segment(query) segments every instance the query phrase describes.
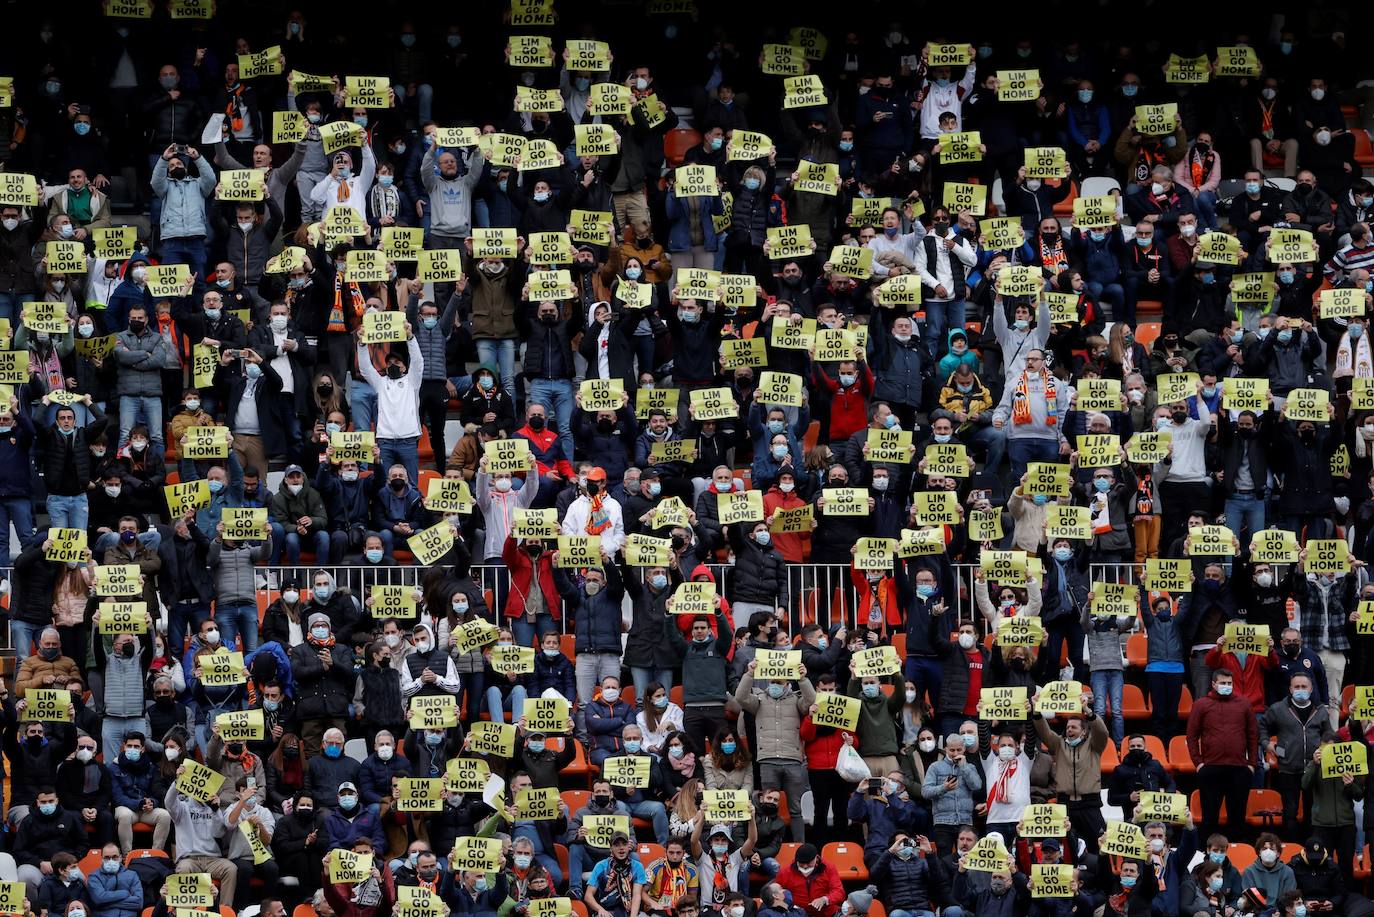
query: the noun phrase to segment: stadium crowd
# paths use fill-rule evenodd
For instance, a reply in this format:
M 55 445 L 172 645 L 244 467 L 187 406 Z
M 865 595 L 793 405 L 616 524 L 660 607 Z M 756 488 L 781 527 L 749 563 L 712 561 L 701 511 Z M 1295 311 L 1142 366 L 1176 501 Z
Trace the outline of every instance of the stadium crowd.
M 1369 916 L 1369 747 L 1374 744 L 1374 252 L 1368 60 L 1339 7 L 1241 17 L 1159 37 L 932 19 L 873 6 L 818 22 L 752 25 L 708 3 L 465 5 L 388 11 L 385 22 L 285 6 L 112 0 L 81 16 L 17 12 L 0 75 L 0 560 L 12 658 L 0 691 L 5 784 L 0 910 L 29 917 L 253 917 L 880 917 Z

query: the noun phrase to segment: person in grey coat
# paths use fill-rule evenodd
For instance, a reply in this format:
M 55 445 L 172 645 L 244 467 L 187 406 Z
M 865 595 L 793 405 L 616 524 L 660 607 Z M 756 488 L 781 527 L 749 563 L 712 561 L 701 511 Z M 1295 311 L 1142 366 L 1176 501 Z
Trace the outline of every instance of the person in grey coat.
M 1297 814 L 1299 795 L 1303 802 L 1304 821 L 1310 824 L 1313 803 L 1311 790 L 1302 787 L 1303 770 L 1323 743 L 1333 740 L 1334 732 L 1332 727 L 1333 711 L 1314 697 L 1312 677 L 1304 672 L 1295 672 L 1289 679 L 1287 696 L 1267 708 L 1259 717 L 1258 723 L 1260 748 L 1268 750 L 1272 738 L 1279 767 L 1274 776 L 1274 787 L 1279 791 L 1283 802 L 1284 836 L 1302 837 L 1308 826 L 1299 824 Z
M 159 222 L 159 258 L 162 264 L 183 263 L 189 265 L 193 274 L 204 272 L 207 255 L 206 240 L 209 225 L 205 200 L 216 190 L 216 175 L 210 163 L 202 158 L 194 147 L 187 147 L 180 152 L 175 144 L 167 148 L 154 166 L 150 182 L 152 190 L 161 203 Z M 191 177 L 191 169 L 194 165 L 197 176 Z
M 753 717 L 756 729 L 755 753 L 760 769 L 761 786 L 780 788 L 786 793 L 790 815 L 792 841 L 804 841 L 804 826 L 801 803 L 803 794 L 810 789 L 808 772 L 805 764 L 800 734 L 801 718 L 809 714 L 815 702 L 816 693 L 804 670 L 794 690 L 790 681 L 764 681 L 756 684 L 753 675 L 758 663 L 756 658 L 749 662 L 733 697 L 748 715 Z
M 170 354 L 167 340 L 149 325 L 147 310 L 142 306 L 133 306 L 128 313 L 128 329 L 116 335 L 114 353 L 117 366 L 117 393 L 119 397 L 120 428 L 118 445 L 121 449 L 127 444 L 130 431 L 141 416 L 149 431 L 150 439 L 159 446 L 163 446 L 162 370 Z
M 243 651 L 247 653 L 258 649 L 259 627 L 256 599 L 255 564 L 271 555 L 272 541 L 270 523 L 264 523 L 262 530 L 263 540 L 253 544 L 224 539 L 225 524 L 221 521 L 216 526 L 216 536 L 211 542 L 207 556 L 207 563 L 214 576 L 216 592 L 216 619 L 233 618 L 234 624 L 233 631 L 243 639 Z
M 922 796 L 931 802 L 934 839 L 939 850 L 951 850 L 957 837 L 959 826 L 973 821 L 975 801 L 974 795 L 982 792 L 982 780 L 978 768 L 966 760 L 963 738 L 957 732 L 946 737 L 945 756 L 935 761 L 927 768 L 921 791 Z

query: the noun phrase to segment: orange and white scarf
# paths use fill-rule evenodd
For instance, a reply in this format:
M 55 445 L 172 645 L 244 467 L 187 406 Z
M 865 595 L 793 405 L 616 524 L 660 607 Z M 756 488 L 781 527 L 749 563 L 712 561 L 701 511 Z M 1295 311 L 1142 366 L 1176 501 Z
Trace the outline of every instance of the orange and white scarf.
M 1013 425 L 1024 425 L 1032 422 L 1032 414 L 1029 400 L 1028 371 L 1023 371 L 1013 397 Z M 1046 405 L 1046 424 L 1052 427 L 1057 424 L 1057 381 L 1053 374 L 1046 372 L 1041 374 L 1043 380 Z

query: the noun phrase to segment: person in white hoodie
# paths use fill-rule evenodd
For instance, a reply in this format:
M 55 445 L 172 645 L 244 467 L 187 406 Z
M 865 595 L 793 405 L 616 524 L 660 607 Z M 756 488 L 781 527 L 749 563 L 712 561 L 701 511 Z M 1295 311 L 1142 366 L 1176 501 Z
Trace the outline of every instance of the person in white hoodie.
M 485 454 L 480 460 L 473 490 L 475 502 L 482 512 L 486 527 L 484 565 L 503 565 L 502 552 L 514 518 L 515 509 L 528 509 L 534 502 L 539 487 L 539 477 L 537 473 L 528 474 L 523 487 L 518 490 L 514 489 L 513 475 L 508 472 L 491 475 L 487 473 L 488 460 Z
M 376 161 L 370 146 L 365 142 L 362 146 L 362 166 L 358 174 L 354 175 L 352 155 L 345 151 L 339 151 L 332 156 L 330 173 L 320 180 L 311 191 L 310 200 L 321 207 L 321 219 L 325 218 L 332 209 L 339 206 L 353 207 L 361 221 L 366 222 L 366 199 L 375 175 Z
M 974 50 L 970 48 L 970 61 L 963 76 L 957 83 L 951 80 L 951 68 L 947 66 L 930 68 L 919 95 L 922 102 L 919 120 L 920 137 L 924 140 L 936 140 L 941 134 L 939 123 L 940 116 L 947 112 L 954 114 L 957 121 L 956 131 L 962 131 L 962 102 L 972 90 L 976 76 L 976 65 L 974 61 Z M 928 46 L 921 52 L 921 68 L 925 68 L 929 50 Z

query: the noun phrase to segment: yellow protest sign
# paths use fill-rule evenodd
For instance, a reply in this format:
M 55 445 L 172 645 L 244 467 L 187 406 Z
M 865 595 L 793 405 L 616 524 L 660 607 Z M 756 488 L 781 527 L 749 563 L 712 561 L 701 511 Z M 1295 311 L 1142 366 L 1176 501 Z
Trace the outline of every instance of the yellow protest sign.
M 84 275 L 87 270 L 87 261 L 83 244 L 78 241 L 67 241 L 53 240 L 46 244 L 44 260 L 47 274 Z
M 720 273 L 712 270 L 693 268 L 679 268 L 677 272 L 677 295 L 679 299 L 698 299 L 708 301 L 718 300 L 718 290 L 720 279 Z
M 219 650 L 199 657 L 196 661 L 201 670 L 198 679 L 202 685 L 209 687 L 227 687 L 246 683 L 247 679 L 242 652 L 226 650 L 222 646 Z
M 594 83 L 590 88 L 587 106 L 588 113 L 597 116 L 628 115 L 634 102 L 633 94 L 629 87 L 619 83 L 603 82 L 605 83 Z
M 1035 863 L 1031 865 L 1030 888 L 1032 898 L 1073 898 L 1075 894 L 1075 867 L 1071 864 L 1055 864 Z
M 1184 58 L 1176 54 L 1171 54 L 1165 66 L 1166 83 L 1175 84 L 1197 84 L 1206 83 L 1210 79 L 1211 65 L 1207 56 L 1203 55 L 1193 58 Z
M 885 571 L 893 569 L 897 543 L 896 539 L 867 537 L 858 539 L 855 545 L 854 564 L 855 569 Z
M 678 497 L 670 497 L 660 501 L 653 509 L 648 525 L 652 529 L 658 529 L 668 527 L 686 527 L 690 524 L 687 507 Z
M 211 876 L 207 873 L 172 873 L 165 878 L 166 894 L 164 900 L 168 908 L 191 908 L 210 910 L 214 908 L 214 893 L 211 881 Z
M 738 416 L 739 408 L 729 388 L 719 387 L 715 388 L 692 389 L 689 394 L 689 405 L 692 418 L 697 421 L 730 419 Z
M 36 179 L 32 174 L 13 172 L 0 172 L 0 204 L 22 207 L 41 206 L 42 198 Z
M 872 292 L 875 305 L 888 308 L 903 307 L 918 307 L 922 301 L 922 287 L 919 274 L 910 273 L 889 277 Z
M 1289 392 L 1283 411 L 1285 417 L 1294 422 L 1304 420 L 1322 423 L 1330 421 L 1329 404 L 1329 394 L 1325 389 L 1311 388 L 1297 388 Z
M 1068 177 L 1068 165 L 1065 150 L 1060 147 L 1029 147 L 1024 150 L 1025 177 L 1029 178 L 1044 179 L 1063 179 Z
M 522 438 L 515 439 L 493 440 L 483 444 L 483 453 L 487 462 L 486 473 L 491 475 L 505 473 L 515 473 L 529 470 L 534 467 L 533 458 L 529 450 L 529 441 Z
M 1084 434 L 1077 437 L 1078 467 L 1086 469 L 1091 469 L 1103 467 L 1114 467 L 1120 463 L 1120 438 L 1115 434 Z
M 636 533 L 628 536 L 624 549 L 626 563 L 631 566 L 668 566 L 672 556 L 672 541 L 667 538 L 658 538 Z
M 271 141 L 277 144 L 298 143 L 306 138 L 309 128 L 309 123 L 302 112 L 291 110 L 273 111 L 272 120 Z
M 941 203 L 952 212 L 959 213 L 967 212 L 978 217 L 986 215 L 987 190 L 983 185 L 966 183 L 945 182 Z
M 1351 700 L 1349 716 L 1351 720 L 1367 721 L 1374 717 L 1374 687 L 1368 686 L 1356 686 Z
M 890 463 L 905 464 L 909 462 L 914 451 L 911 432 L 894 429 L 879 429 L 869 428 L 866 434 L 864 457 L 869 463 Z M 927 474 L 943 472 L 932 472 L 927 466 Z
M 202 509 L 210 504 L 210 493 L 207 481 L 202 480 L 193 481 L 164 486 L 164 492 L 170 513 L 173 518 L 183 514 L 190 509 Z
M 1014 617 L 1004 617 L 998 623 L 998 646 L 1039 646 L 1044 637 L 1044 627 L 1039 618 L 1032 615 L 1018 615 Z
M 869 677 L 884 677 L 901 671 L 901 662 L 897 655 L 895 648 L 889 645 L 881 645 L 862 650 L 854 654 L 851 661 L 851 675 L 856 678 Z
M 1241 252 L 1240 241 L 1236 236 L 1217 231 L 1205 233 L 1199 236 L 1195 256 L 1198 262 L 1206 261 L 1218 264 L 1239 265 L 1241 261 Z
M 558 533 L 557 508 L 537 509 L 515 508 L 511 525 L 511 535 L 517 539 L 556 538 Z
M 523 712 L 524 728 L 528 733 L 563 734 L 568 727 L 569 721 L 569 711 L 568 702 L 560 697 L 542 697 L 528 699 Z
M 22 385 L 28 382 L 29 378 L 28 366 L 29 356 L 28 352 L 24 350 L 14 350 L 12 351 L 0 351 L 0 382 L 7 386 Z
M 776 650 L 760 649 L 756 651 L 753 676 L 756 681 L 793 681 L 801 678 L 801 650 Z
M 1092 527 L 1089 507 L 1082 506 L 1051 504 L 1046 507 L 1045 537 L 1051 540 L 1061 538 L 1088 540 L 1092 537 Z
M 797 191 L 832 196 L 839 193 L 839 168 L 837 163 L 825 163 L 802 159 L 798 164 L 796 173 L 797 177 L 792 186 Z
M 481 793 L 485 787 L 490 771 L 488 763 L 481 758 L 458 758 L 447 761 L 444 781 L 451 791 L 463 793 Z
M 432 512 L 469 514 L 474 511 L 475 503 L 467 481 L 461 478 L 434 478 L 430 480 L 425 498 L 425 507 Z
M 1099 581 L 1093 584 L 1091 612 L 1095 617 L 1136 617 L 1138 591 L 1136 586 L 1128 583 L 1118 583 Z
M 1232 621 L 1226 623 L 1224 634 L 1226 652 L 1237 653 L 1255 653 L 1263 656 L 1269 654 L 1270 635 L 1267 625 L 1255 625 Z
M 1254 272 L 1233 275 L 1230 285 L 1231 299 L 1238 304 L 1266 304 L 1272 299 L 1276 288 L 1274 271 Z
M 706 789 L 704 792 L 703 805 L 707 822 L 713 824 L 717 823 L 740 822 L 750 820 L 752 814 L 748 791 L 744 789 Z
M 713 166 L 698 164 L 689 164 L 677 168 L 674 172 L 674 193 L 680 198 L 695 197 L 714 197 L 718 192 L 716 171 Z
M 241 54 L 237 55 L 240 79 L 245 80 L 262 76 L 277 75 L 282 74 L 284 57 L 280 46 L 272 46 L 261 51 L 245 55 Z M 386 107 L 384 102 L 384 104 L 372 107 Z
M 266 195 L 265 172 L 257 169 L 245 169 L 241 170 L 226 170 L 220 174 L 217 198 L 222 201 L 234 201 L 255 202 L 264 200 Z
M 25 719 L 41 722 L 74 722 L 74 714 L 71 693 L 65 689 L 43 688 L 27 688 L 22 691 L 26 706 Z
M 229 448 L 228 436 L 229 430 L 224 426 L 196 426 L 186 428 L 181 445 L 181 456 L 196 460 L 203 460 L 227 457 Z
M 344 268 L 344 279 L 356 283 L 384 283 L 388 277 L 388 269 L 384 255 L 381 251 L 366 249 L 354 249 L 347 252 L 346 261 Z M 400 338 L 393 336 L 386 340 L 404 340 L 404 313 L 394 312 L 368 312 L 363 317 L 364 343 L 384 343 L 382 339 L 369 339 L 367 335 L 375 333 L 371 330 L 381 325 L 389 329 L 400 329 Z
M 1068 496 L 1070 488 L 1069 473 L 1069 466 L 1065 464 L 1045 462 L 1029 462 L 1027 468 L 1026 479 L 1022 487 L 1023 494 L 1032 497 L 1040 493 L 1050 497 Z
M 774 148 L 773 141 L 766 134 L 737 129 L 731 133 L 730 140 L 726 147 L 727 155 L 727 161 L 751 161 L 766 157 Z
M 105 634 L 136 633 L 147 630 L 148 608 L 147 602 L 140 601 L 136 602 L 102 602 L 98 607 L 99 621 L 98 633 Z
M 554 66 L 555 60 L 550 37 L 545 35 L 522 35 L 509 37 L 507 51 L 507 62 L 512 68 L 541 68 Z
M 582 817 L 582 823 L 587 832 L 588 845 L 600 849 L 605 849 L 610 847 L 613 836 L 618 833 L 630 834 L 630 817 L 626 815 L 595 815 L 590 813 Z
M 265 739 L 266 731 L 263 709 L 258 708 L 238 711 L 231 711 L 215 715 L 215 721 L 221 740 L 225 742 L 246 741 L 259 741 Z
M 1323 745 L 1321 749 L 1321 770 L 1323 778 L 1335 778 L 1347 775 L 1354 777 L 1366 776 L 1368 772 L 1367 748 L 1364 742 L 1341 742 Z
M 489 658 L 491 668 L 499 674 L 508 675 L 532 674 L 534 670 L 534 651 L 532 647 L 524 646 L 499 646 L 491 647 Z
M 778 405 L 800 407 L 802 403 L 803 378 L 796 374 L 772 371 L 765 371 L 760 374 L 757 391 L 761 393 L 762 400 L 765 405 Z
M 983 550 L 980 555 L 980 567 L 986 579 L 1001 586 L 1025 586 L 1027 569 L 1027 556 L 1025 551 Z
M 649 784 L 651 766 L 649 757 L 645 755 L 623 755 L 606 759 L 602 766 L 602 777 L 612 785 L 627 788 L 646 788 Z
M 268 532 L 267 507 L 247 508 L 225 507 L 223 511 L 222 520 L 224 524 L 223 538 L 227 540 L 240 541 L 262 541 Z
M 807 319 L 800 316 L 795 316 L 790 319 L 775 318 L 772 323 L 769 343 L 775 348 L 802 350 L 809 352 L 813 348 L 818 326 L 814 319 Z
M 516 738 L 516 728 L 513 724 L 479 721 L 471 723 L 469 731 L 469 749 L 476 753 L 501 758 L 513 757 Z
M 802 48 L 808 60 L 820 60 L 824 58 L 828 45 L 828 41 L 821 29 L 806 27 L 793 27 L 788 34 L 789 43 Z
M 87 533 L 86 529 L 60 528 L 49 528 L 47 539 L 53 543 L 44 552 L 44 560 L 62 563 L 73 563 L 84 562 L 87 549 Z
M 560 813 L 559 806 L 560 800 L 558 791 L 556 787 L 535 788 L 531 787 L 520 790 L 516 795 L 516 806 L 519 819 L 535 821 L 557 819 Z
M 818 505 L 825 516 L 866 516 L 869 512 L 869 494 L 865 489 L 849 487 L 823 487 Z
M 29 302 L 23 304 L 21 319 L 23 326 L 30 332 L 45 332 L 51 334 L 65 334 L 69 329 L 65 304 L 60 302 Z
M 766 248 L 769 259 L 778 260 L 806 257 L 811 255 L 815 244 L 812 238 L 808 224 L 801 223 L 788 226 L 768 227 L 766 231 Z
M 697 453 L 697 440 L 671 440 L 652 442 L 650 450 L 650 458 L 654 464 L 663 464 L 673 462 L 685 462 L 695 460 Z
M 1082 228 L 1096 228 L 1112 226 L 1116 223 L 1116 213 L 1117 199 L 1109 195 L 1076 197 L 1073 204 L 1075 226 Z
M 451 550 L 455 539 L 454 525 L 446 521 L 440 522 L 407 538 L 407 546 L 414 556 L 418 564 L 427 566 L 436 562 Z
M 1320 574 L 1345 574 L 1351 572 L 1351 559 L 1347 541 L 1339 539 L 1311 539 L 1306 544 L 1307 556 L 1303 566 L 1305 572 Z
M 569 71 L 598 72 L 611 70 L 611 55 L 609 43 L 593 39 L 568 39 L 565 44 L 565 66 Z
M 168 7 L 171 19 L 212 19 L 214 10 L 214 0 L 172 0 Z
M 981 161 L 983 157 L 981 136 L 978 131 L 943 133 L 938 140 L 938 154 L 942 163 L 949 164 Z
M 305 249 L 298 246 L 286 246 L 275 256 L 268 260 L 264 268 L 264 273 L 287 273 L 299 269 L 303 270 L 305 266 L 304 260 L 306 255 Z
M 921 526 L 934 526 L 957 525 L 959 520 L 958 513 L 958 500 L 955 492 L 946 490 L 921 491 L 914 494 L 914 507 L 916 523 Z
M 998 542 L 1004 537 L 1004 533 L 1001 520 L 1001 512 L 997 510 L 984 511 L 974 510 L 969 513 L 968 520 L 968 536 L 971 541 L 978 542 Z
M 176 788 L 182 794 L 206 802 L 218 794 L 225 779 L 224 775 L 188 758 L 180 766 L 181 773 L 176 779 Z M 198 906 L 193 904 L 183 906 Z
M 1178 119 L 1178 107 L 1176 103 L 1165 103 L 1156 105 L 1137 105 L 1135 110 L 1136 130 L 1145 136 L 1158 136 L 1172 133 L 1175 129 Z
M 564 102 L 560 90 L 556 88 L 542 89 L 517 85 L 513 110 L 522 113 L 552 113 L 564 110 Z
M 1163 591 L 1173 593 L 1190 592 L 1192 575 L 1189 562 L 1183 559 L 1147 558 L 1142 583 L 1148 590 Z
M 360 146 L 364 137 L 364 131 L 360 126 L 351 121 L 333 121 L 322 124 L 318 128 L 325 154 L 331 154 L 347 147 Z
M 1250 563 L 1293 563 L 1299 559 L 1299 549 L 1296 534 L 1287 530 L 1270 528 L 1253 533 L 1250 548 Z
M 1254 48 L 1249 46 L 1227 46 L 1217 48 L 1214 66 L 1214 74 L 1219 77 L 1254 77 L 1260 75 L 1260 62 Z
M 941 554 L 945 552 L 946 548 L 943 529 L 938 527 L 919 529 L 901 529 L 897 540 L 896 557 L 911 557 Z
M 1016 217 L 986 218 L 981 225 L 982 236 L 981 241 L 986 249 L 994 251 L 1005 251 L 1018 248 L 1025 242 L 1025 233 L 1020 219 Z
M 332 453 L 332 461 L 337 462 L 347 461 L 370 462 L 374 461 L 376 445 L 375 434 L 371 431 L 338 431 L 329 434 L 329 447 Z
M 782 106 L 785 109 L 824 107 L 829 103 L 820 76 L 812 74 L 784 77 L 784 94 Z
M 1029 708 L 1026 687 L 1000 687 L 998 688 L 981 688 L 978 706 L 978 717 L 988 721 L 1007 721 L 1022 720 L 1027 717 Z
M 417 812 L 440 812 L 443 807 L 443 777 L 400 777 L 397 781 L 399 791 L 395 801 L 395 811 L 406 813 Z
M 961 859 L 960 866 L 967 871 L 991 873 L 1005 871 L 1010 868 L 1010 857 L 1001 838 L 983 835 Z
M 486 873 L 498 871 L 503 868 L 505 860 L 502 850 L 503 843 L 501 839 L 469 836 L 456 838 L 449 860 L 454 872 L 470 871 Z
M 666 119 L 667 105 L 661 101 L 655 93 L 651 93 L 635 103 L 633 107 L 635 111 L 641 115 L 648 126 L 652 129 L 663 123 Z
M 456 701 L 453 695 L 445 694 L 417 695 L 409 699 L 409 723 L 412 729 L 448 728 L 457 725 L 458 715 Z
M 1058 804 L 1036 804 L 1026 806 L 1022 814 L 1022 819 L 1018 827 L 1018 835 L 1030 839 L 1062 838 L 1067 832 L 1066 825 L 1068 818 L 1066 805 Z
M 382 255 L 385 260 L 398 261 L 415 261 L 424 247 L 423 227 L 384 226 L 381 231 Z
M 479 228 L 473 229 L 473 246 L 472 255 L 474 259 L 492 258 L 515 258 L 517 251 L 517 242 L 516 231 L 512 228 Z
M 800 507 L 789 509 L 780 508 L 775 510 L 769 529 L 772 534 L 800 534 L 809 533 L 814 527 L 814 506 L 808 503 Z
M 1007 265 L 999 271 L 996 278 L 996 291 L 1003 296 L 1012 297 L 1031 297 L 1040 294 L 1044 286 L 1044 279 L 1040 269 L 1030 265 Z
M 103 564 L 96 567 L 93 588 L 97 595 L 108 596 L 138 596 L 143 592 L 142 576 L 138 564 Z
M 413 587 L 404 585 L 382 585 L 372 585 L 368 597 L 368 604 L 374 616 L 380 620 L 391 618 L 403 619 L 412 617 L 416 610 L 416 601 Z
M 1129 822 L 1108 821 L 1104 839 L 1101 843 L 1102 853 L 1132 859 L 1145 860 L 1148 855 L 1148 846 L 1140 826 Z
M 1236 552 L 1235 537 L 1228 527 L 1221 525 L 1192 526 L 1188 532 L 1188 543 L 1187 552 L 1189 557 L 1208 556 L 1233 556 Z
M 1267 406 L 1268 378 L 1236 377 L 1228 377 L 1222 380 L 1223 392 L 1222 407 L 1228 410 L 1249 410 L 1263 412 Z
M 1187 796 L 1180 793 L 1142 791 L 1134 815 L 1134 820 L 1138 822 L 1160 821 L 1171 824 L 1189 825 L 1191 821 Z
M 93 232 L 96 248 L 95 253 L 96 257 L 108 260 L 125 260 L 133 254 L 134 245 L 137 239 L 137 229 L 133 226 L 118 226 L 114 227 L 95 228 Z
M 182 295 L 188 290 L 189 270 L 187 264 L 176 264 L 148 266 L 146 277 L 148 291 L 154 298 L 174 298 Z
M 786 44 L 764 43 L 760 57 L 760 72 L 771 75 L 792 76 L 801 75 L 804 71 L 805 52 L 802 48 Z
M 812 721 L 815 725 L 828 727 L 851 732 L 856 729 L 861 710 L 861 704 L 858 698 L 827 692 L 819 692 L 816 696 L 815 703 L 816 711 L 812 715 Z
M 833 248 L 828 260 L 830 273 L 848 277 L 858 280 L 866 280 L 873 276 L 873 249 L 852 245 L 838 245 Z
M 1168 455 L 1172 434 L 1165 432 L 1144 432 L 1135 434 L 1127 444 L 1127 460 L 1132 463 L 1139 464 L 1151 464 L 1161 461 Z
M 1079 379 L 1076 385 L 1077 397 L 1075 408 L 1081 411 L 1121 411 L 1121 381 L 1117 379 L 1097 378 Z
M 1320 318 L 1325 319 L 1344 317 L 1363 317 L 1366 308 L 1365 293 L 1362 289 L 1347 288 L 1321 290 L 1319 294 Z
M 1303 263 L 1316 261 L 1318 257 L 1318 249 L 1312 233 L 1303 229 L 1276 227 L 1270 233 L 1267 243 L 1267 258 L 1272 263 Z
M 328 853 L 325 860 L 328 881 L 332 884 L 355 884 L 365 881 L 370 876 L 373 862 L 373 854 L 360 854 L 344 848 L 333 848 Z
M 1023 69 L 1021 70 L 1000 70 L 996 73 L 998 82 L 997 95 L 999 102 L 1019 102 L 1034 101 L 1039 95 L 1043 84 L 1037 69 Z
M 931 443 L 927 445 L 924 457 L 926 475 L 940 475 L 958 477 L 967 477 L 971 472 L 972 464 L 968 457 L 966 447 L 958 443 Z M 877 431 L 870 430 L 870 442 L 872 432 L 891 433 L 887 430 Z M 869 459 L 874 462 L 871 449 Z
M 1082 695 L 1082 683 L 1071 680 L 1050 682 L 1041 688 L 1035 706 L 1037 712 L 1047 715 L 1070 714 L 1076 715 L 1083 710 Z

